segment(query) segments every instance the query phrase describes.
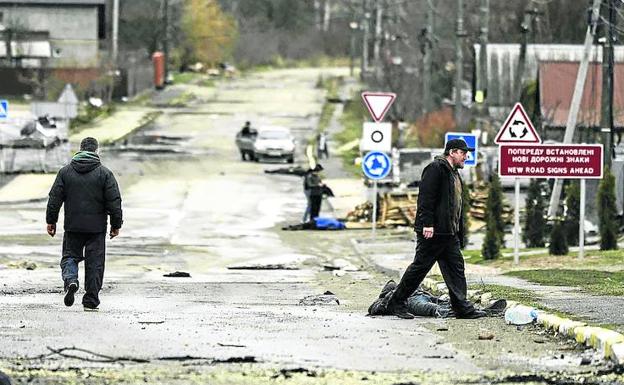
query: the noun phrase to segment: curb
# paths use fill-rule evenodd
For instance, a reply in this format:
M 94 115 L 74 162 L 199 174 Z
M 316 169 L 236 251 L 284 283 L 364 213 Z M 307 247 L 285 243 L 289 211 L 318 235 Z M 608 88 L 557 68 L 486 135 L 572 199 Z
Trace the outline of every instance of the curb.
M 586 323 L 565 318 L 535 308 L 537 315 L 536 323 L 545 329 L 572 339 L 579 343 L 597 350 L 604 359 L 610 360 L 619 365 L 624 365 L 624 335 L 620 333 L 606 328 L 590 326 Z M 492 293 L 481 293 L 475 290 L 469 290 L 468 297 L 477 303 L 486 306 L 492 301 Z M 438 282 L 431 279 L 427 278 L 423 281 L 422 285 L 429 290 L 438 292 L 447 293 L 448 291 L 444 282 Z M 527 312 L 534 309 L 523 305 L 514 301 L 508 301 L 506 310 L 516 306 L 521 306 L 527 309 Z

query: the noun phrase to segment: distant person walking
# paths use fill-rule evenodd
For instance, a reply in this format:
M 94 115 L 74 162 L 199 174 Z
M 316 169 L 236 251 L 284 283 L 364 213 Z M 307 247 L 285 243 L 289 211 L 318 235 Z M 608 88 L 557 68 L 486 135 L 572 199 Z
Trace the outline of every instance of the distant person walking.
M 73 306 L 74 296 L 79 287 L 78 274 L 78 263 L 85 260 L 85 293 L 81 301 L 85 311 L 97 311 L 100 302 L 99 295 L 103 282 L 105 259 L 105 240 L 108 216 L 110 216 L 111 227 L 109 234 L 111 239 L 118 235 L 122 224 L 122 216 L 121 197 L 117 182 L 112 172 L 101 164 L 98 152 L 98 143 L 95 138 L 87 137 L 80 142 L 80 151 L 75 154 L 69 164 L 61 168 L 50 191 L 46 213 L 47 231 L 50 236 L 54 237 L 60 209 L 64 203 L 64 234 L 62 250 L 61 266 L 65 292 L 64 300 L 65 306 Z
M 329 158 L 328 147 L 327 138 L 325 132 L 322 132 L 317 135 L 317 157 L 319 160 L 325 158 Z
M 464 269 L 464 262 L 460 247 L 463 242 L 462 196 L 463 184 L 457 170 L 463 167 L 469 151 L 473 151 L 462 139 L 452 139 L 447 142 L 443 156 L 436 157 L 423 171 L 419 189 L 415 227 L 417 242 L 414 261 L 408 266 L 399 284 L 388 302 L 388 312 L 402 318 L 413 318 L 405 301 L 419 286 L 436 261 L 437 261 L 448 289 L 452 308 L 457 318 L 478 318 L 486 316 L 485 312 L 477 309 L 467 299 L 467 286 Z

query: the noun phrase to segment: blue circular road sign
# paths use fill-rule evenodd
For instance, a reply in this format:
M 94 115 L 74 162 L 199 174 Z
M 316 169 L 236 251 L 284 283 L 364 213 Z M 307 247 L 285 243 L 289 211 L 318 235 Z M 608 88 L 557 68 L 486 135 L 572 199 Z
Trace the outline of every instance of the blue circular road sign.
M 363 159 L 362 164 L 362 169 L 365 175 L 370 179 L 376 180 L 385 178 L 390 172 L 392 165 L 390 157 L 386 154 L 382 152 L 378 151 L 373 151 L 366 154 Z

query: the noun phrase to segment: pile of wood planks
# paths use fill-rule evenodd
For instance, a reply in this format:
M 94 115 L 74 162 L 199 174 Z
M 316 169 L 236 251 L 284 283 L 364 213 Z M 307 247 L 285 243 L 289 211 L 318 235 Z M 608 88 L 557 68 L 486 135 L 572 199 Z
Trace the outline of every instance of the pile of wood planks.
M 470 194 L 471 199 L 470 216 L 476 219 L 485 221 L 486 217 L 486 213 L 487 199 L 489 191 L 489 184 L 481 184 L 475 185 Z M 513 223 L 513 209 L 503 196 L 503 214 L 502 216 L 505 223 Z
M 378 196 L 378 208 L 377 223 L 379 227 L 413 226 L 415 218 L 416 210 L 417 191 L 412 190 L 404 192 L 389 192 Z M 372 221 L 373 206 L 371 201 L 355 206 L 354 210 L 350 211 L 345 219 L 347 223 L 367 223 Z

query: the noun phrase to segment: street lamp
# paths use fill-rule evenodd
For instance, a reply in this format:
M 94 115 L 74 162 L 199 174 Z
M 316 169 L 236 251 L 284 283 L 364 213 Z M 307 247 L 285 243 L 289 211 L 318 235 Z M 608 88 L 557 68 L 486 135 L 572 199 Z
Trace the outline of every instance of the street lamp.
M 349 24 L 350 32 L 350 76 L 353 77 L 354 73 L 354 65 L 355 45 L 355 32 L 359 27 L 359 23 L 355 21 L 351 21 Z

